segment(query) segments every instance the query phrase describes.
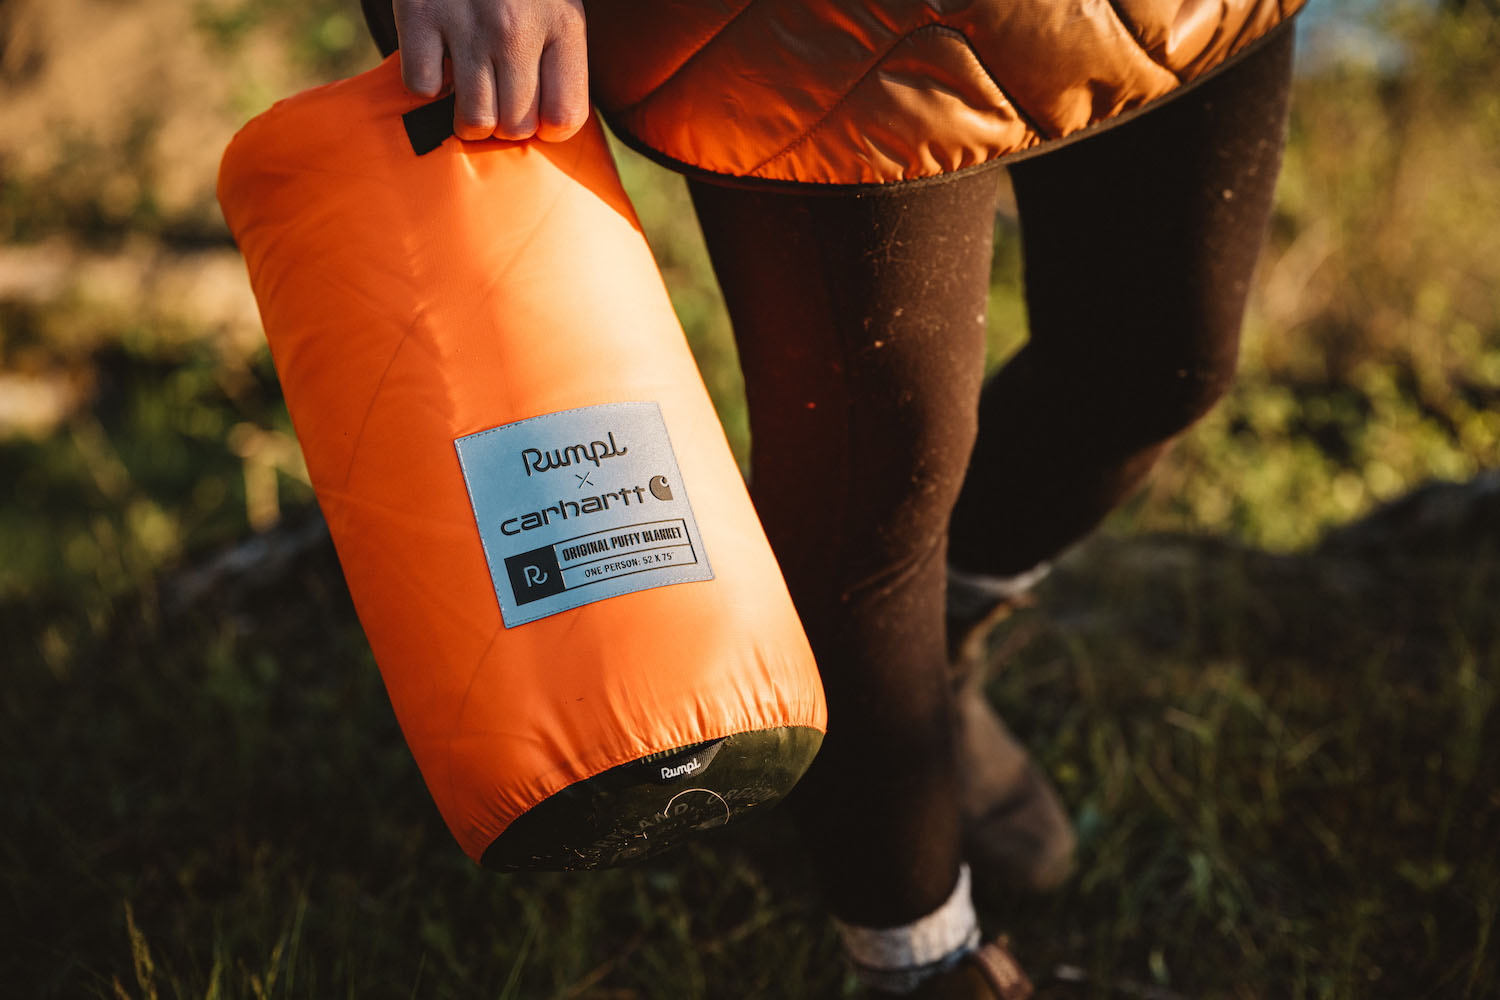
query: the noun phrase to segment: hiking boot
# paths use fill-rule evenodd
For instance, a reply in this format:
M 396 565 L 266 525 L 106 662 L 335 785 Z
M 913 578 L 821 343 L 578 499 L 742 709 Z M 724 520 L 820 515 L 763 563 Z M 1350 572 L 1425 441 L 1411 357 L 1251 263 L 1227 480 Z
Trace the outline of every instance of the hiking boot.
M 956 734 L 965 856 L 972 869 L 976 899 L 1001 900 L 1019 891 L 1042 892 L 1058 887 L 1071 873 L 1077 838 L 1053 785 L 997 715 L 983 692 L 990 634 L 998 623 L 1030 602 L 1029 588 L 1047 572 L 1047 566 L 1002 582 L 953 570 L 949 570 L 948 613 L 951 680 L 956 699 Z
M 996 626 L 1018 609 L 1032 605 L 1031 588 L 1051 571 L 1051 564 L 1043 563 L 1029 571 L 1009 578 L 997 578 L 958 570 L 950 566 L 947 573 L 946 608 L 946 625 L 949 662 L 955 664 L 984 660 L 988 641 Z
M 1019 891 L 1042 892 L 1057 888 L 1073 871 L 1076 838 L 1066 813 L 1052 784 L 994 711 L 977 684 L 967 684 L 957 693 L 957 734 L 964 855 L 971 868 L 976 900 L 999 900 Z

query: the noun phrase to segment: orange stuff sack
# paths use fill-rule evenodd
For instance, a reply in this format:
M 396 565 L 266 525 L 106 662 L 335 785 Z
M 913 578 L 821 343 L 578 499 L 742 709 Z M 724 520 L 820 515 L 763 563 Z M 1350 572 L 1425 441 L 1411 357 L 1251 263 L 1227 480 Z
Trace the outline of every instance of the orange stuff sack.
M 393 56 L 372 71 L 285 100 L 249 123 L 232 141 L 221 164 L 218 199 L 245 258 L 285 397 L 355 604 L 404 734 L 445 821 L 469 856 L 499 870 L 588 868 L 640 857 L 777 801 L 797 781 L 820 745 L 827 715 L 813 657 L 596 122 L 565 143 L 463 142 L 451 136 L 451 100 L 416 108 Z

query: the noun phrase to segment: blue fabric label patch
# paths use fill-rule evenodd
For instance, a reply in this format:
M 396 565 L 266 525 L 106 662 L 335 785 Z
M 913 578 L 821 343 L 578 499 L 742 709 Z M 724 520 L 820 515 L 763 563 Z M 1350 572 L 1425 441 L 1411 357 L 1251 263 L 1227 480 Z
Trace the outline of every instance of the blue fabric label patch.
M 651 401 L 595 405 L 541 416 L 457 438 L 455 444 L 506 629 L 600 600 L 664 585 L 714 579 L 658 404 Z

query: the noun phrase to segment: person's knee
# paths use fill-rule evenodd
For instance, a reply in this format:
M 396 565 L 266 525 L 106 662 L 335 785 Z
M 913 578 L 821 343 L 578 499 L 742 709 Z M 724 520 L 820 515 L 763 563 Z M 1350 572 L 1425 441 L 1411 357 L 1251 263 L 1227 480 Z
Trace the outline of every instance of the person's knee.
M 1201 361 L 1159 371 L 1142 386 L 1143 404 L 1140 408 L 1139 417 L 1142 432 L 1160 441 L 1178 435 L 1209 413 L 1226 394 L 1233 383 L 1237 366 L 1233 354 L 1224 358 Z
M 954 406 L 949 399 L 903 400 L 855 446 L 849 481 L 855 503 L 888 538 L 893 531 L 908 538 L 912 548 L 927 548 L 926 539 L 941 534 L 960 489 L 977 433 L 977 405 Z
M 1065 384 L 1071 383 L 1072 413 L 1084 425 L 1093 427 L 1102 440 L 1133 448 L 1159 444 L 1179 435 L 1211 411 L 1232 386 L 1238 366 L 1234 338 L 1217 340 L 1217 350 L 1180 349 L 1101 352 L 1081 365 L 1074 363 L 1071 377 L 1064 375 Z

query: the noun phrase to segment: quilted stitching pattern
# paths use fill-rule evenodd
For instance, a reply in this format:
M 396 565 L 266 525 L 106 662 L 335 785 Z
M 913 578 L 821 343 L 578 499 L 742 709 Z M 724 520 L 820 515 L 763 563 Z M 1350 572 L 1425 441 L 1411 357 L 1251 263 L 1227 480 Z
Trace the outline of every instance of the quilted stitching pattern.
M 1004 158 L 1104 122 L 1163 96 L 1211 71 L 1294 14 L 1306 0 L 588 0 L 595 100 L 615 127 L 637 144 L 700 170 L 732 176 L 819 184 L 882 183 L 926 177 Z

